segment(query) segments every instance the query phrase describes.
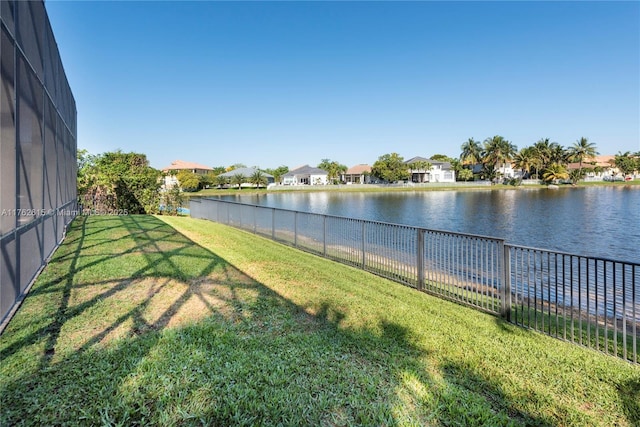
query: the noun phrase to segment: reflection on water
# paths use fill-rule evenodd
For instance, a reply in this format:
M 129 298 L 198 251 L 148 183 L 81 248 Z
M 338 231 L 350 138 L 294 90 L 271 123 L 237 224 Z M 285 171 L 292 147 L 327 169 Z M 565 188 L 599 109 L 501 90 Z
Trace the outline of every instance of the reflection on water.
M 485 191 L 450 191 L 367 193 L 317 192 L 309 193 L 270 193 L 258 196 L 247 196 L 241 195 L 231 198 L 242 202 L 302 211 L 410 225 L 436 230 L 442 230 L 504 238 L 508 243 L 640 263 L 640 186 L 621 186 L 615 187 L 562 188 L 558 190 L 538 189 L 528 189 Z

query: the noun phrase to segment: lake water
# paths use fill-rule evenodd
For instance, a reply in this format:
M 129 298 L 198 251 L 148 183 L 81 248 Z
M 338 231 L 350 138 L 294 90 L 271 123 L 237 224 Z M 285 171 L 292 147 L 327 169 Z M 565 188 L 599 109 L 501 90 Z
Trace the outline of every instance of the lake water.
M 557 190 L 519 188 L 515 190 L 436 191 L 367 193 L 327 191 L 323 192 L 294 192 L 231 196 L 223 198 L 241 202 L 301 211 L 409 225 L 435 230 L 451 231 L 503 238 L 507 243 L 625 261 L 640 263 L 640 186 L 614 186 L 561 188 Z

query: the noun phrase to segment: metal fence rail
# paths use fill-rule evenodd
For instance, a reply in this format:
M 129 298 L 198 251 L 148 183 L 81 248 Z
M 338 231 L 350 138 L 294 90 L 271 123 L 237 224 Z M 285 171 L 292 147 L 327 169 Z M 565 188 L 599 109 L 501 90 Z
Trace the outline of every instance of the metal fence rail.
M 211 199 L 191 199 L 190 204 L 191 216 L 234 226 L 333 260 L 357 267 L 425 292 L 497 315 L 512 323 L 615 356 L 638 364 L 638 341 L 640 337 L 640 296 L 637 291 L 640 281 L 640 265 L 636 264 L 506 244 L 502 239 L 450 232 L 431 230 L 410 226 L 324 215 Z
M 549 335 L 590 347 L 637 363 L 637 346 L 640 317 L 638 286 L 640 282 L 640 270 L 636 264 L 516 246 L 509 246 L 511 263 L 512 301 L 512 321 L 517 324 L 543 332 Z

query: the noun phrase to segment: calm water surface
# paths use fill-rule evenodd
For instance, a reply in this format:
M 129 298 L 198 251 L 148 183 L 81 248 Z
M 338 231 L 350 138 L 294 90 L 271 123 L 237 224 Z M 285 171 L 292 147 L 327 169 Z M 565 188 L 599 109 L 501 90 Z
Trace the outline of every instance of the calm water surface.
M 272 207 L 417 226 L 430 229 L 476 234 L 506 239 L 507 243 L 640 263 L 640 185 L 639 186 L 561 188 L 557 190 L 531 189 L 480 191 L 445 191 L 366 193 L 323 192 L 303 193 L 271 193 L 255 196 L 230 196 L 232 200 Z

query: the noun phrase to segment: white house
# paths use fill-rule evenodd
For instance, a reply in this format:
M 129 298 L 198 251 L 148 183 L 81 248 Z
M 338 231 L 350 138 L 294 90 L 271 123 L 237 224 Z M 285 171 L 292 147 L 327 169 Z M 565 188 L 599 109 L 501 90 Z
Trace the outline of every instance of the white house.
M 514 170 L 513 166 L 514 165 L 508 162 L 504 162 L 506 163 L 498 164 L 496 165 L 496 169 L 500 174 L 501 177 L 506 178 L 517 178 L 521 177 L 521 171 L 517 170 Z
M 444 162 L 432 160 L 417 156 L 404 162 L 409 168 L 411 178 L 411 182 L 420 183 L 434 182 L 445 183 L 452 183 L 456 181 L 455 172 L 449 162 Z M 411 165 L 413 165 L 426 162 L 432 166 L 428 169 L 413 169 Z
M 328 182 L 328 173 L 324 170 L 306 165 L 290 171 L 282 177 L 282 181 L 283 185 L 326 185 Z

